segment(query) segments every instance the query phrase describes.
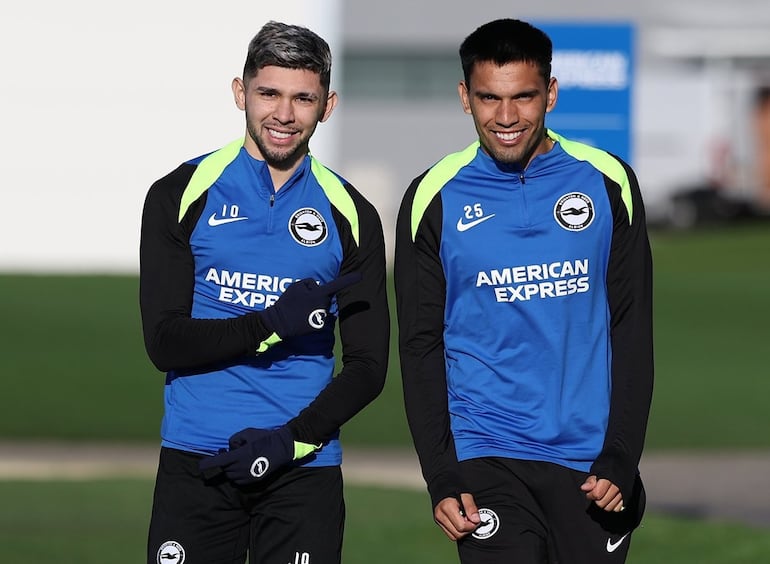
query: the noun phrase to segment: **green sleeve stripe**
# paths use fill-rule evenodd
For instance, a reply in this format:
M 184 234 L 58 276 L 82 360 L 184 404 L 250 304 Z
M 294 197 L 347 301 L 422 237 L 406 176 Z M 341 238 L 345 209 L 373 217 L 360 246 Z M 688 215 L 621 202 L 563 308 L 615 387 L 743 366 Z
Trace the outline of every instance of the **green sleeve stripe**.
M 322 188 L 326 196 L 330 201 L 342 214 L 347 219 L 351 226 L 352 234 L 356 245 L 359 245 L 359 222 L 358 211 L 352 198 L 336 175 L 311 155 L 311 170 Z
M 298 460 L 312 453 L 321 448 L 322 445 L 314 445 L 297 441 L 294 441 L 294 460 Z
M 277 333 L 272 333 L 269 337 L 260 343 L 257 349 L 257 354 L 264 353 L 267 349 L 281 341 L 281 339 Z
M 583 143 L 568 140 L 548 129 L 548 136 L 559 142 L 566 153 L 579 160 L 589 163 L 619 185 L 621 189 L 621 198 L 625 205 L 629 218 L 629 224 L 632 224 L 633 207 L 630 183 L 627 172 L 618 161 L 606 152 Z
M 475 156 L 480 143 L 476 141 L 463 150 L 446 156 L 433 166 L 422 179 L 416 190 L 412 204 L 411 219 L 411 232 L 412 242 L 416 237 L 417 229 L 428 206 L 437 193 L 442 189 L 444 185 L 456 175 L 459 170 L 471 162 Z
M 181 199 L 178 221 L 181 221 L 190 205 L 194 202 L 207 190 L 212 186 L 220 176 L 226 167 L 236 158 L 245 139 L 241 138 L 234 141 L 205 157 L 198 165 L 187 185 Z

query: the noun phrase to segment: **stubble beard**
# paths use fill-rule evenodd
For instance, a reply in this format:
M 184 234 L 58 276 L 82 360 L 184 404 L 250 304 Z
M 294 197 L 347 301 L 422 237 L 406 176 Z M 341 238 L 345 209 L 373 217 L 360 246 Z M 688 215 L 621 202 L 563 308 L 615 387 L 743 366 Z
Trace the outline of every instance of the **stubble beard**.
M 540 140 L 533 142 L 535 140 L 529 140 L 530 145 L 522 147 L 504 148 L 494 145 L 496 139 L 493 132 L 491 135 L 490 146 L 485 147 L 487 151 L 493 159 L 505 165 L 524 170 L 533 157 L 545 136 L 545 130 L 538 136 Z
M 308 152 L 305 143 L 300 143 L 293 147 L 288 148 L 284 151 L 277 151 L 267 147 L 258 133 L 251 124 L 247 124 L 248 134 L 255 143 L 265 161 L 269 166 L 279 170 L 289 170 Z
M 523 155 L 520 151 L 503 150 L 493 147 L 486 148 L 493 158 L 495 160 L 503 164 L 524 169 L 525 164 Z

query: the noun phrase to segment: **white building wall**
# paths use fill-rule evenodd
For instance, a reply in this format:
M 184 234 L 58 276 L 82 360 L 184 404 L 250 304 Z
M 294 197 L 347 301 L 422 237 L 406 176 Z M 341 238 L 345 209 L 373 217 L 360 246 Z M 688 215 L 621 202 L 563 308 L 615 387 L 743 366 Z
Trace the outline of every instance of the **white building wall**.
M 0 17 L 0 50 L 3 54 L 3 71 L 0 75 L 0 172 L 3 218 L 0 222 L 0 272 L 136 272 L 138 267 L 139 225 L 144 196 L 151 183 L 185 160 L 217 148 L 244 133 L 244 119 L 233 103 L 230 85 L 232 78 L 241 74 L 248 41 L 267 20 L 274 19 L 308 26 L 326 39 L 336 54 L 340 49 L 340 1 L 297 0 L 279 3 L 234 1 L 222 3 L 187 0 L 114 2 L 41 0 L 37 2 L 15 2 Z M 334 119 L 320 125 L 312 144 L 314 153 L 331 166 L 337 166 L 337 133 Z

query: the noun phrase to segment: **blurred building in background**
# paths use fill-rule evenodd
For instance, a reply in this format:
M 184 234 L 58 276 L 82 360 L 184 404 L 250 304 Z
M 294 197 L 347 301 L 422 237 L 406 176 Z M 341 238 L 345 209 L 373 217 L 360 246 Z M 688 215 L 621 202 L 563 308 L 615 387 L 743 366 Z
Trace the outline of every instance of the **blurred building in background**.
M 626 26 L 634 32 L 629 57 L 604 59 L 609 87 L 626 88 L 627 108 L 613 116 L 584 115 L 579 121 L 587 139 L 593 125 L 625 132 L 627 139 L 602 146 L 627 156 L 639 175 L 651 222 L 687 227 L 708 219 L 731 220 L 770 210 L 770 2 L 766 0 L 619 0 L 609 3 L 597 0 L 514 3 L 509 1 L 411 0 L 292 0 L 274 5 L 235 0 L 215 11 L 203 0 L 156 2 L 141 0 L 105 4 L 96 0 L 45 1 L 15 4 L 1 19 L 0 48 L 11 55 L 0 78 L 0 147 L 4 218 L 0 225 L 0 272 L 137 272 L 141 207 L 149 185 L 184 160 L 218 148 L 243 133 L 243 115 L 234 106 L 230 89 L 232 77 L 240 75 L 247 41 L 267 19 L 281 19 L 311 27 L 328 39 L 335 55 L 332 83 L 342 100 L 332 119 L 320 126 L 310 149 L 324 162 L 347 177 L 373 201 L 382 214 L 388 246 L 392 245 L 396 208 L 409 182 L 443 155 L 467 147 L 476 137 L 471 118 L 462 112 L 456 89 L 462 75 L 457 50 L 462 40 L 479 25 L 499 17 L 515 17 L 552 27 L 586 28 L 587 50 L 605 35 L 596 26 Z M 549 126 L 565 135 L 563 110 L 586 94 L 584 69 L 600 75 L 583 56 L 557 66 L 555 56 L 554 71 L 564 87 Z M 564 49 L 564 39 L 557 37 L 556 50 Z M 616 81 L 625 68 L 629 79 Z
M 383 213 L 386 230 L 392 227 L 398 201 L 411 179 L 446 153 L 462 149 L 476 138 L 472 123 L 460 108 L 456 87 L 462 77 L 457 50 L 462 39 L 476 27 L 494 18 L 513 17 L 539 23 L 628 23 L 635 28 L 635 46 L 630 160 L 639 175 L 651 222 L 687 227 L 710 215 L 739 215 L 753 205 L 770 205 L 769 155 L 770 103 L 770 3 L 765 0 L 682 0 L 675 2 L 663 0 L 604 2 L 597 0 L 518 3 L 496 0 L 474 3 L 460 2 L 395 0 L 386 3 L 344 0 L 342 82 L 338 84 L 342 99 L 337 119 L 341 119 L 340 169 L 374 200 Z M 570 94 L 562 90 L 560 100 Z

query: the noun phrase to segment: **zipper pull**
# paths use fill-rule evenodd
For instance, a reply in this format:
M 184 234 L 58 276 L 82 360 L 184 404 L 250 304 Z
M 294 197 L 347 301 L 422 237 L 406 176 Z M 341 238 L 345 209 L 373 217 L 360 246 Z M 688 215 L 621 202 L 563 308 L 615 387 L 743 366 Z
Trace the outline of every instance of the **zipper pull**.
M 275 198 L 275 194 L 271 194 L 270 197 L 270 204 L 269 204 L 271 208 L 274 206 Z

